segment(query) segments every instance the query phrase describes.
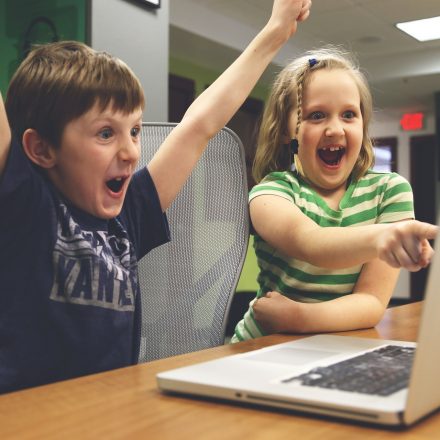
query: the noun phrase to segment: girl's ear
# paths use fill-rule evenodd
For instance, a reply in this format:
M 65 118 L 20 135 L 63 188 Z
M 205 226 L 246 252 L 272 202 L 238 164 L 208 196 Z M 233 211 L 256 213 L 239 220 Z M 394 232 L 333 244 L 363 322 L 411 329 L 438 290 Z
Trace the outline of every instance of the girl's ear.
M 283 145 L 288 144 L 291 142 L 291 136 L 287 135 L 288 134 L 283 134 L 281 137 L 281 142 Z
M 22 142 L 25 153 L 30 160 L 41 167 L 47 169 L 51 168 L 55 165 L 56 161 L 56 155 L 52 146 L 43 138 L 40 135 L 35 129 L 27 129 L 23 135 Z

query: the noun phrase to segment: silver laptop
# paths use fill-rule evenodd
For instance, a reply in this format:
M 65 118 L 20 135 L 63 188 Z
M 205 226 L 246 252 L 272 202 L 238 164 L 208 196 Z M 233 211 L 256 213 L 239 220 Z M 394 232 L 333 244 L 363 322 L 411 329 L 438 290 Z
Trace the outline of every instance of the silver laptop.
M 329 335 L 317 335 L 249 352 L 159 373 L 157 379 L 159 388 L 166 392 L 181 393 L 262 405 L 387 425 L 409 425 L 440 407 L 440 381 L 437 376 L 440 363 L 440 276 L 440 236 L 436 241 L 436 252 L 430 267 L 417 344 L 408 342 Z

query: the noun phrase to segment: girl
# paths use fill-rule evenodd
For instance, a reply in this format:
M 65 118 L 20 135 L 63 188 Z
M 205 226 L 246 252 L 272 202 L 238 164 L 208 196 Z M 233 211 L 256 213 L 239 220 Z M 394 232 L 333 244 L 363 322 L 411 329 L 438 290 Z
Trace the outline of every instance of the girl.
M 232 343 L 274 332 L 331 332 L 371 327 L 377 324 L 383 315 L 397 280 L 399 266 L 414 271 L 429 264 L 433 251 L 427 240 L 435 238 L 437 227 L 412 220 L 414 216 L 412 191 L 408 182 L 396 173 L 380 173 L 372 171 L 374 155 L 368 128 L 372 113 L 372 100 L 366 79 L 349 57 L 337 49 L 326 49 L 309 53 L 285 67 L 276 80 L 263 116 L 253 171 L 257 184 L 250 192 L 250 215 L 255 234 L 255 248 L 260 270 L 258 278 L 260 288 L 244 317 L 236 327 Z

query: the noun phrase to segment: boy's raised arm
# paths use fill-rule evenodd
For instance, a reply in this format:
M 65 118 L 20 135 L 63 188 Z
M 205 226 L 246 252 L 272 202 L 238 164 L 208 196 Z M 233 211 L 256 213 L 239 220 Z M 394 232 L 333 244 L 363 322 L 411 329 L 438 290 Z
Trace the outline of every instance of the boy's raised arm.
M 11 139 L 11 134 L 9 125 L 2 97 L 0 92 L 0 177 L 2 176 L 7 157 L 9 151 Z
M 271 17 L 265 26 L 236 60 L 216 81 L 197 98 L 189 108 L 181 122 L 167 138 L 148 166 L 160 198 L 162 209 L 166 210 L 177 194 L 190 174 L 208 142 L 230 119 L 239 108 L 251 91 L 267 66 L 282 46 L 296 31 L 298 22 L 308 18 L 311 0 L 274 0 Z

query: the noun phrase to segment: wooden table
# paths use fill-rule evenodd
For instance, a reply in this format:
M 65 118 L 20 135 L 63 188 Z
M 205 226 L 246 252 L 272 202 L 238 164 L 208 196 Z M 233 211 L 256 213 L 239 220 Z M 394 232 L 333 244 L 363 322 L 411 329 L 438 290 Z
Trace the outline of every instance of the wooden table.
M 371 427 L 353 422 L 344 422 L 274 410 L 267 410 L 247 406 L 165 395 L 156 388 L 155 374 L 161 371 L 230 354 L 237 353 L 297 338 L 293 336 L 273 335 L 256 340 L 224 346 L 135 366 L 8 394 L 0 396 L 0 439 L 51 439 L 56 438 L 81 440 L 88 439 L 224 439 L 299 439 L 337 440 L 378 439 L 440 439 L 440 413 L 435 413 L 407 430 Z M 414 341 L 416 336 L 421 308 L 421 302 L 388 309 L 380 324 L 373 329 L 345 333 L 348 335 Z

